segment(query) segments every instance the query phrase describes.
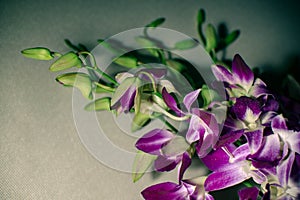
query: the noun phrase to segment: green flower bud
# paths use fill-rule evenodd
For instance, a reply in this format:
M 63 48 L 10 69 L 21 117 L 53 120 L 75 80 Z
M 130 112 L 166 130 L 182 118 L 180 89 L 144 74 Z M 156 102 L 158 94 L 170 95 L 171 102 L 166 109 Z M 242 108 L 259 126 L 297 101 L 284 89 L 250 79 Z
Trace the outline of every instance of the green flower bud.
M 101 98 L 94 101 L 85 106 L 85 110 L 90 111 L 95 111 L 108 110 L 109 112 L 110 108 L 110 104 L 111 98 L 107 97 L 103 97 L 105 98 Z
M 137 66 L 137 58 L 132 56 L 122 56 L 118 57 L 115 61 L 114 59 L 114 63 L 115 63 L 124 67 L 131 68 L 136 68 Z
M 21 51 L 21 52 L 23 55 L 23 56 L 34 59 L 41 60 L 50 60 L 54 58 L 53 54 L 49 49 L 41 47 L 36 47 L 34 48 L 29 48 Z
M 80 68 L 82 63 L 78 56 L 73 52 L 68 52 L 70 53 L 65 54 L 58 59 L 50 66 L 49 70 L 54 72 L 55 71 L 59 71 L 67 69 L 72 67 L 76 67 Z
M 74 87 L 80 90 L 83 96 L 88 99 L 92 99 L 93 98 L 92 93 L 92 83 L 88 75 L 84 73 L 80 73 L 71 72 L 73 73 L 68 73 L 60 75 L 56 78 L 56 82 L 57 81 L 63 85 L 65 86 L 69 86 Z
M 209 52 L 214 49 L 216 48 L 217 44 L 217 38 L 215 29 L 213 25 L 209 24 L 208 25 L 206 29 L 206 50 Z

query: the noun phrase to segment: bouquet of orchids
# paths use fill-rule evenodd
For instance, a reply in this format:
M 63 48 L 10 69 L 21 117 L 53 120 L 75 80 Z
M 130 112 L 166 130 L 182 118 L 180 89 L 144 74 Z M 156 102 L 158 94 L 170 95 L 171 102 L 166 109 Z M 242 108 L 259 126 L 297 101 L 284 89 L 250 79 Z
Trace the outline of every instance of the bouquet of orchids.
M 222 190 L 239 184 L 241 189 L 237 192 L 240 200 L 251 199 L 299 199 L 300 136 L 299 115 L 300 105 L 296 96 L 291 97 L 273 93 L 263 81 L 247 65 L 240 55 L 235 55 L 232 61 L 217 58 L 230 44 L 236 40 L 239 34 L 238 29 L 228 34 L 218 34 L 213 25 L 208 24 L 203 32 L 205 20 L 204 10 L 200 9 L 197 18 L 199 37 L 202 44 L 213 62 L 211 69 L 216 80 L 209 84 L 203 84 L 200 76 L 195 75 L 193 69 L 188 63 L 166 51 L 162 46 L 160 42 L 150 37 L 149 31 L 156 28 L 164 22 L 164 18 L 160 18 L 147 25 L 144 29 L 144 35 L 138 38 L 138 42 L 150 44 L 151 48 L 128 52 L 113 60 L 121 71 L 111 75 L 98 67 L 94 55 L 83 44 L 75 45 L 66 39 L 66 43 L 74 50 L 64 54 L 52 51 L 42 47 L 31 48 L 23 50 L 22 54 L 27 57 L 42 60 L 58 59 L 50 66 L 50 71 L 60 71 L 75 67 L 87 70 L 78 72 L 70 72 L 59 75 L 56 80 L 64 86 L 71 86 L 79 89 L 83 96 L 92 101 L 84 108 L 89 111 L 110 111 L 115 114 L 126 113 L 134 116 L 132 122 L 132 131 L 137 131 L 148 125 L 151 121 L 160 120 L 166 124 L 165 128 L 157 128 L 141 136 L 134 145 L 138 149 L 133 168 L 133 182 L 138 181 L 151 166 L 156 172 L 164 172 L 178 169 L 178 182 L 164 182 L 145 188 L 141 193 L 144 198 L 148 200 L 170 199 L 183 200 L 213 200 L 214 191 Z M 210 172 L 207 176 L 195 177 L 187 179 L 183 176 L 194 159 L 200 159 Z M 194 90 L 183 94 L 177 90 L 174 82 L 167 79 L 169 73 L 174 73 L 175 70 L 184 76 L 192 86 Z M 193 39 L 176 42 L 175 48 L 182 50 L 192 49 L 197 45 L 197 41 Z M 99 40 L 99 44 L 112 51 L 117 51 L 121 50 L 104 40 Z M 299 85 L 291 75 L 286 78 L 299 91 Z M 148 65 L 149 60 L 166 66 L 165 68 Z M 97 93 L 101 93 L 102 98 L 94 99 Z M 220 84 L 223 89 L 223 94 L 220 88 Z

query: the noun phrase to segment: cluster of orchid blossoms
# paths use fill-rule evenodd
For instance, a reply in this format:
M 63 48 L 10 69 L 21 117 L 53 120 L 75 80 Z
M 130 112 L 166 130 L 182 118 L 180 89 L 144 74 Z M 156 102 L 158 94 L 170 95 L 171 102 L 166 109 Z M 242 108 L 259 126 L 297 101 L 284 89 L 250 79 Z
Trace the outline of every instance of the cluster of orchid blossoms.
M 143 69 L 134 74 L 126 73 L 119 74 L 116 79 L 120 85 L 116 90 L 111 102 L 112 108 L 119 112 L 128 112 L 133 109 L 137 113 L 145 113 L 149 116 L 159 113 L 168 118 L 186 123 L 188 128 L 183 132 L 177 132 L 176 128 L 164 129 L 155 129 L 142 136 L 135 144 L 136 148 L 142 152 L 151 155 L 154 162 L 154 169 L 159 172 L 171 171 L 177 167 L 178 171 L 178 183 L 168 182 L 161 183 L 148 187 L 142 191 L 142 196 L 147 200 L 172 199 L 183 200 L 187 199 L 194 200 L 209 200 L 214 199 L 210 192 L 224 189 L 244 182 L 246 186 L 238 192 L 240 200 L 253 199 L 297 199 L 299 194 L 300 140 L 300 132 L 291 130 L 292 127 L 287 127 L 286 120 L 282 114 L 278 113 L 279 105 L 274 96 L 268 89 L 265 83 L 260 78 L 255 78 L 253 73 L 240 56 L 236 55 L 233 60 L 231 69 L 218 65 L 213 65 L 212 70 L 218 82 L 223 82 L 227 94 L 225 100 L 221 102 L 213 99 L 205 108 L 194 107 L 199 95 L 202 91 L 201 88 L 187 94 L 183 99 L 181 109 L 179 103 L 172 93 L 177 92 L 171 83 L 163 79 L 166 71 L 162 69 Z M 211 172 L 208 176 L 197 177 L 190 179 L 183 179 L 185 171 L 191 166 L 193 156 L 198 157 Z M 210 109 L 215 106 L 223 107 L 226 112 L 226 117 L 223 124 Z M 141 87 L 143 81 L 150 83 L 145 87 Z

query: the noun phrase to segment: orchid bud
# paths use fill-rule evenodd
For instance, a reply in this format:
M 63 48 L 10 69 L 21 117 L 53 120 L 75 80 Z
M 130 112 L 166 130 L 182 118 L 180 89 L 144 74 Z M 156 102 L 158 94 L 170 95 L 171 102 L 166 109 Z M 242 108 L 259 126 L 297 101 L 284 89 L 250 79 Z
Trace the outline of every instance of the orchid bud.
M 136 114 L 133 119 L 131 127 L 132 132 L 134 132 L 140 129 L 146 125 L 150 120 L 150 115 L 148 114 L 142 113 L 140 112 Z
M 31 48 L 23 50 L 20 52 L 24 55 L 23 56 L 34 59 L 41 60 L 50 60 L 54 58 L 53 54 L 49 49 L 41 47 L 34 47 L 36 48 Z
M 62 85 L 67 86 L 75 87 L 80 90 L 83 96 L 88 99 L 92 99 L 93 98 L 92 93 L 92 83 L 88 75 L 83 73 L 76 73 L 72 72 L 74 73 L 68 73 L 60 75 L 56 78 L 56 82 L 57 81 L 62 84 Z
M 215 29 L 213 25 L 209 24 L 208 23 L 206 30 L 206 50 L 209 52 L 214 49 L 216 48 L 217 44 L 217 38 Z
M 76 67 L 80 68 L 82 63 L 78 56 L 73 52 L 68 52 L 70 53 L 65 54 L 62 56 L 57 60 L 50 66 L 49 70 L 55 72 L 55 71 L 59 71 L 67 69 L 72 67 Z
M 187 39 L 185 40 L 180 41 L 176 43 L 175 44 L 175 49 L 181 50 L 185 50 L 193 48 L 197 46 L 197 41 L 193 39 Z
M 114 63 L 115 63 L 124 67 L 131 68 L 136 68 L 138 64 L 137 63 L 137 58 L 132 56 L 120 56 L 122 57 L 118 57 L 115 61 L 114 59 Z
M 92 102 L 85 106 L 85 110 L 90 111 L 97 111 L 108 110 L 109 112 L 110 108 L 110 104 L 111 98 L 107 97 L 103 97 L 103 98 L 98 99 Z

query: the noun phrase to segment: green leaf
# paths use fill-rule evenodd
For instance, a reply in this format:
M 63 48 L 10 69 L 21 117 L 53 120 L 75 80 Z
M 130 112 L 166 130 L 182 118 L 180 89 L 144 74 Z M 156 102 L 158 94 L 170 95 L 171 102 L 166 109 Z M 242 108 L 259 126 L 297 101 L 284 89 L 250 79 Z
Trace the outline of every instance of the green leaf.
M 217 38 L 215 29 L 213 25 L 212 24 L 208 24 L 207 28 L 206 29 L 206 49 L 209 53 L 210 52 L 217 47 Z
M 144 174 L 152 164 L 153 162 L 157 157 L 157 156 L 145 153 L 142 151 L 138 151 L 135 157 L 134 164 L 133 163 L 132 178 L 133 182 L 137 182 Z
M 239 30 L 236 30 L 227 35 L 225 39 L 224 40 L 225 45 L 227 46 L 234 42 L 239 36 L 240 32 Z
M 90 111 L 99 111 L 106 110 L 110 111 L 110 104 L 111 98 L 109 97 L 105 97 L 98 99 L 92 102 L 85 106 L 85 110 Z
M 205 13 L 204 9 L 199 9 L 197 17 L 197 20 L 198 24 L 203 24 L 205 21 Z
M 130 78 L 126 78 L 118 87 L 112 97 L 111 104 L 112 106 L 116 104 L 118 101 L 133 84 L 135 84 L 136 78 L 137 77 L 128 77 Z
M 59 71 L 67 69 L 74 67 L 76 67 L 80 68 L 82 63 L 78 56 L 73 52 L 69 52 L 65 54 L 58 59 L 50 66 L 49 70 L 55 72 L 55 71 Z
M 124 67 L 131 68 L 136 68 L 138 66 L 137 62 L 137 58 L 132 56 L 122 56 L 118 57 L 115 61 L 114 59 L 114 63 L 115 63 Z
M 76 88 L 80 90 L 83 96 L 88 99 L 92 99 L 93 98 L 92 93 L 92 83 L 88 75 L 87 74 L 78 72 L 79 73 L 71 72 L 73 73 L 68 73 L 59 75 L 56 79 L 58 82 L 65 86 L 71 86 Z
M 175 44 L 175 48 L 179 50 L 184 50 L 194 48 L 196 45 L 197 47 L 198 42 L 193 39 L 185 39 L 187 40 L 180 41 Z
M 164 23 L 165 19 L 166 18 L 160 17 L 162 18 L 159 18 L 146 25 L 146 27 L 150 27 L 154 28 Z
M 146 125 L 150 120 L 150 115 L 148 114 L 142 113 L 140 112 L 136 114 L 135 115 L 132 122 L 131 128 L 132 132 L 134 132 L 140 129 Z
M 34 59 L 41 60 L 50 60 L 54 58 L 53 54 L 49 49 L 41 47 L 36 47 L 34 48 L 30 48 L 22 50 L 21 52 L 23 55 L 23 56 Z

